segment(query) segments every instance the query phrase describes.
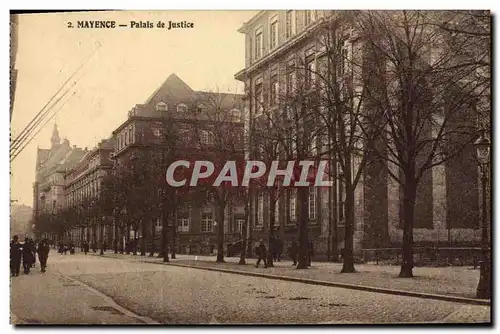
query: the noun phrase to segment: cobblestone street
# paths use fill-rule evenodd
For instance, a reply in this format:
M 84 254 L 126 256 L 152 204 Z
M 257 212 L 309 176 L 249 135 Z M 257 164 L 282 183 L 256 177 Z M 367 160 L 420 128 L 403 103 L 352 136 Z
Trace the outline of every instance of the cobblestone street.
M 401 267 L 388 265 L 362 264 L 355 265 L 357 272 L 352 274 L 340 274 L 342 263 L 314 262 L 308 270 L 295 270 L 290 260 L 285 260 L 278 262 L 274 262 L 274 268 L 254 268 L 256 259 L 247 259 L 245 266 L 237 265 L 240 257 L 225 257 L 226 264 L 215 264 L 215 256 L 201 256 L 177 254 L 177 258 L 171 263 L 201 267 L 227 269 L 255 273 L 259 273 L 332 282 L 358 285 L 389 289 L 471 298 L 475 298 L 476 290 L 479 279 L 479 270 L 470 266 L 433 268 L 429 267 L 417 267 L 413 270 L 415 277 L 410 279 L 397 277 Z M 146 256 L 137 256 L 107 252 L 105 256 L 136 261 L 156 262 L 161 263 L 162 259 Z
M 239 275 L 196 269 L 147 263 L 135 260 L 110 258 L 111 254 L 105 257 L 78 254 L 72 255 L 51 254 L 47 273 L 41 274 L 38 268 L 28 276 L 24 275 L 12 279 L 12 304 L 13 323 L 92 323 L 99 324 L 122 323 L 202 324 L 235 323 L 255 324 L 288 323 L 306 324 L 329 323 L 360 323 L 485 322 L 489 321 L 490 307 L 384 294 Z

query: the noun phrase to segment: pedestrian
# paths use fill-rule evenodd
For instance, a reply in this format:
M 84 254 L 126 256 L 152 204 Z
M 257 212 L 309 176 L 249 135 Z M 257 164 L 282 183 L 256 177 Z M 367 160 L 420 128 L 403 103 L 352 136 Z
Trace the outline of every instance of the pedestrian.
M 292 237 L 292 243 L 290 249 L 290 256 L 292 259 L 294 267 L 296 264 L 297 266 L 297 259 L 298 247 L 294 237 Z
M 39 259 L 41 267 L 41 272 L 45 274 L 46 271 L 48 256 L 50 249 L 48 243 L 46 239 L 44 239 L 39 245 L 37 249 Z
M 257 248 L 256 247 L 256 251 L 258 258 L 257 262 L 255 267 L 258 268 L 261 260 L 263 260 L 264 264 L 264 268 L 267 268 L 267 257 L 266 259 L 267 252 L 266 248 L 262 239 L 261 239 Z
M 85 254 L 86 256 L 89 251 L 89 243 L 85 240 L 84 239 L 82 246 L 83 246 L 83 250 Z
M 22 254 L 23 260 L 22 258 L 24 272 L 25 274 L 29 274 L 30 273 L 30 269 L 32 265 L 34 260 L 33 257 L 34 252 L 32 244 L 30 242 L 29 238 L 25 238 L 24 245 L 23 243 L 22 250 Z
M 277 235 L 275 240 L 276 248 L 276 257 L 275 261 L 281 262 L 281 255 L 283 251 L 283 243 L 279 236 L 280 235 Z
M 19 276 L 22 254 L 22 248 L 19 242 L 19 237 L 15 234 L 10 244 L 10 266 L 12 278 L 13 277 Z
M 311 240 L 308 244 L 308 259 L 307 257 L 308 266 L 311 266 L 311 261 L 314 255 L 314 246 L 312 241 Z

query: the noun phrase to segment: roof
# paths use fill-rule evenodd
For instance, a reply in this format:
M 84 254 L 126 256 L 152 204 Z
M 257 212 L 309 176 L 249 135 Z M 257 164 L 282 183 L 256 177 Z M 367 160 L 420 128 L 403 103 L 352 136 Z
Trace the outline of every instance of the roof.
M 61 162 L 60 169 L 65 170 L 69 170 L 75 167 L 81 159 L 85 153 L 81 148 L 73 148 L 64 158 Z
M 38 148 L 37 155 L 39 163 L 43 163 L 42 164 L 48 159 L 50 153 L 50 149 L 46 149 Z
M 221 108 L 228 111 L 234 108 L 243 109 L 243 95 L 239 94 L 212 92 L 194 91 L 181 79 L 175 74 L 171 74 L 163 84 L 142 104 L 136 106 L 137 111 L 135 116 L 148 117 L 156 117 L 160 118 L 165 117 L 165 111 L 156 111 L 156 105 L 161 102 L 167 103 L 169 111 L 175 112 L 177 105 L 182 103 L 187 105 L 189 110 L 196 110 L 199 105 L 203 104 L 208 110 L 214 107 Z

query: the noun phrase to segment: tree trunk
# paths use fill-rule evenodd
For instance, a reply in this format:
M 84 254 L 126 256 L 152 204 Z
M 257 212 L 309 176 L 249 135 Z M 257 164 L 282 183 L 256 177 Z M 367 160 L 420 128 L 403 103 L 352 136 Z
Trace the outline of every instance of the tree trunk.
M 126 229 L 125 244 L 125 251 L 128 256 L 130 253 L 130 224 L 127 223 Z
M 244 212 L 245 216 L 244 220 L 244 224 L 242 228 L 242 248 L 240 254 L 240 259 L 238 264 L 243 265 L 247 264 L 246 263 L 246 253 L 248 241 L 248 239 L 247 241 L 248 235 L 247 231 L 249 223 L 249 202 L 250 198 L 248 193 L 248 196 L 245 201 L 244 208 Z
M 151 248 L 150 252 L 149 257 L 153 257 L 154 256 L 155 248 L 155 238 L 156 234 L 155 225 L 155 220 L 153 219 L 151 219 Z
M 297 197 L 299 204 L 298 218 L 299 222 L 299 242 L 298 257 L 298 261 L 296 269 L 308 269 L 307 253 L 308 255 L 308 223 L 309 219 L 308 214 L 308 201 L 309 191 L 308 187 L 297 187 Z
M 104 253 L 104 242 L 105 244 L 104 235 L 104 231 L 105 227 L 104 223 L 100 223 L 98 224 L 100 239 L 100 255 L 103 255 Z
M 85 239 L 85 228 L 83 227 L 81 227 L 81 234 L 80 247 L 82 252 L 84 251 L 83 248 L 83 243 Z
M 169 262 L 168 249 L 168 213 L 164 213 L 163 219 L 162 234 L 162 246 L 163 258 L 163 262 Z
M 270 205 L 269 210 L 270 208 L 269 229 L 269 245 L 268 243 L 267 266 L 270 267 L 274 267 L 273 260 L 273 252 L 276 250 L 274 249 L 276 245 L 274 238 L 274 232 L 275 214 L 276 216 L 275 207 L 276 201 L 275 197 L 276 195 L 274 190 L 271 190 L 269 198 L 270 198 L 270 202 L 269 200 Z
M 221 201 L 217 204 L 219 204 L 217 208 L 217 222 L 218 220 L 217 227 L 217 254 L 216 263 L 223 263 L 225 262 L 224 257 L 224 223 L 225 209 L 226 203 L 222 201 Z
M 141 250 L 140 254 L 141 256 L 145 256 L 146 255 L 147 237 L 147 227 L 148 215 L 146 215 L 145 219 L 141 220 L 141 231 L 142 229 L 141 235 L 142 233 L 141 240 Z
M 343 265 L 341 273 L 354 273 L 355 271 L 354 265 L 353 246 L 354 242 L 353 238 L 354 234 L 354 188 L 348 181 L 346 183 L 346 190 L 345 213 L 345 236 L 343 260 Z M 349 180 L 350 180 L 350 171 L 345 174 L 346 180 Z
M 172 230 L 172 242 L 171 257 L 172 259 L 176 259 L 176 251 L 177 225 L 177 207 L 176 205 L 173 209 L 173 213 Z
M 413 232 L 414 212 L 416 193 L 416 183 L 411 176 L 405 178 L 405 184 L 403 188 L 404 197 L 403 200 L 403 215 L 404 219 L 403 230 L 402 257 L 401 271 L 400 272 L 399 277 L 413 277 L 412 268 L 413 270 Z
M 252 234 L 253 228 L 252 224 L 255 218 L 254 213 L 254 201 L 253 203 L 254 197 L 253 192 L 251 188 L 249 188 L 248 203 L 248 217 L 247 222 L 248 228 L 247 232 L 246 251 L 246 258 L 251 258 L 252 256 Z

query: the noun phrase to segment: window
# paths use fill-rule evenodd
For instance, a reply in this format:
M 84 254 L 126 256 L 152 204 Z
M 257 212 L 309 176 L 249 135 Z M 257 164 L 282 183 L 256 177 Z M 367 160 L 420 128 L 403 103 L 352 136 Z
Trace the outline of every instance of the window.
M 187 105 L 186 105 L 182 103 L 177 105 L 177 112 L 182 113 L 180 112 L 184 113 L 188 111 L 188 109 Z
M 154 108 L 158 111 L 168 111 L 168 105 L 162 101 L 156 104 L 156 108 Z
M 125 141 L 124 139 L 125 145 L 127 145 L 129 144 L 129 139 L 128 132 L 127 130 L 124 131 L 124 135 Z
M 290 212 L 290 220 L 292 221 L 296 221 L 296 194 L 294 190 L 292 190 L 292 191 L 290 194 L 289 204 Z
M 212 215 L 210 214 L 204 214 L 202 215 L 201 224 L 201 232 L 212 232 L 213 230 L 213 222 Z
M 230 111 L 231 117 L 232 115 L 233 120 L 237 121 L 241 121 L 241 111 L 238 109 L 233 109 Z
M 309 201 L 308 205 L 309 217 L 310 220 L 315 220 L 316 218 L 316 188 L 314 187 L 310 187 L 309 192 Z
M 129 133 L 129 141 L 130 143 L 134 143 L 135 142 L 135 138 L 134 134 L 133 127 L 131 124 L 128 129 Z
M 294 27 L 295 29 L 294 20 L 294 11 L 292 10 L 290 10 L 286 12 L 286 37 L 287 39 L 291 37 L 294 33 Z
M 206 108 L 203 104 L 199 104 L 197 107 L 197 112 L 200 113 L 204 112 L 206 109 Z
M 295 91 L 296 87 L 296 80 L 295 63 L 292 59 L 291 61 L 288 61 L 287 65 L 286 84 L 286 89 L 288 94 L 290 94 Z
M 347 72 L 346 71 L 348 64 L 348 53 L 349 55 L 348 48 L 345 46 L 343 46 L 341 52 L 341 59 L 340 70 L 340 74 L 343 75 Z
M 257 82 L 255 86 L 255 116 L 259 116 L 262 115 L 263 111 L 263 92 L 262 81 L 258 82 Z
M 278 77 L 277 72 L 273 72 L 272 75 L 271 80 L 270 105 L 277 105 L 278 103 L 279 88 Z
M 255 36 L 255 59 L 259 59 L 262 55 L 263 51 L 263 36 L 262 29 L 260 29 L 256 31 Z
M 306 63 L 305 83 L 307 88 L 312 88 L 315 78 L 316 67 L 315 60 L 313 57 L 309 57 L 309 58 L 306 62 Z
M 212 145 L 213 143 L 213 136 L 209 131 L 203 130 L 200 133 L 200 140 L 201 144 L 208 145 Z
M 236 219 L 235 222 L 235 232 L 239 233 L 243 233 L 243 228 L 245 220 L 243 219 Z
M 189 218 L 183 217 L 185 218 L 179 218 L 178 223 L 178 231 L 181 232 L 189 232 Z
M 257 210 L 258 210 L 257 215 L 257 220 L 256 225 L 258 226 L 262 226 L 264 222 L 264 200 L 263 195 L 259 195 L 258 199 Z
M 270 25 L 270 48 L 273 49 L 278 45 L 278 21 L 277 16 L 273 18 Z

